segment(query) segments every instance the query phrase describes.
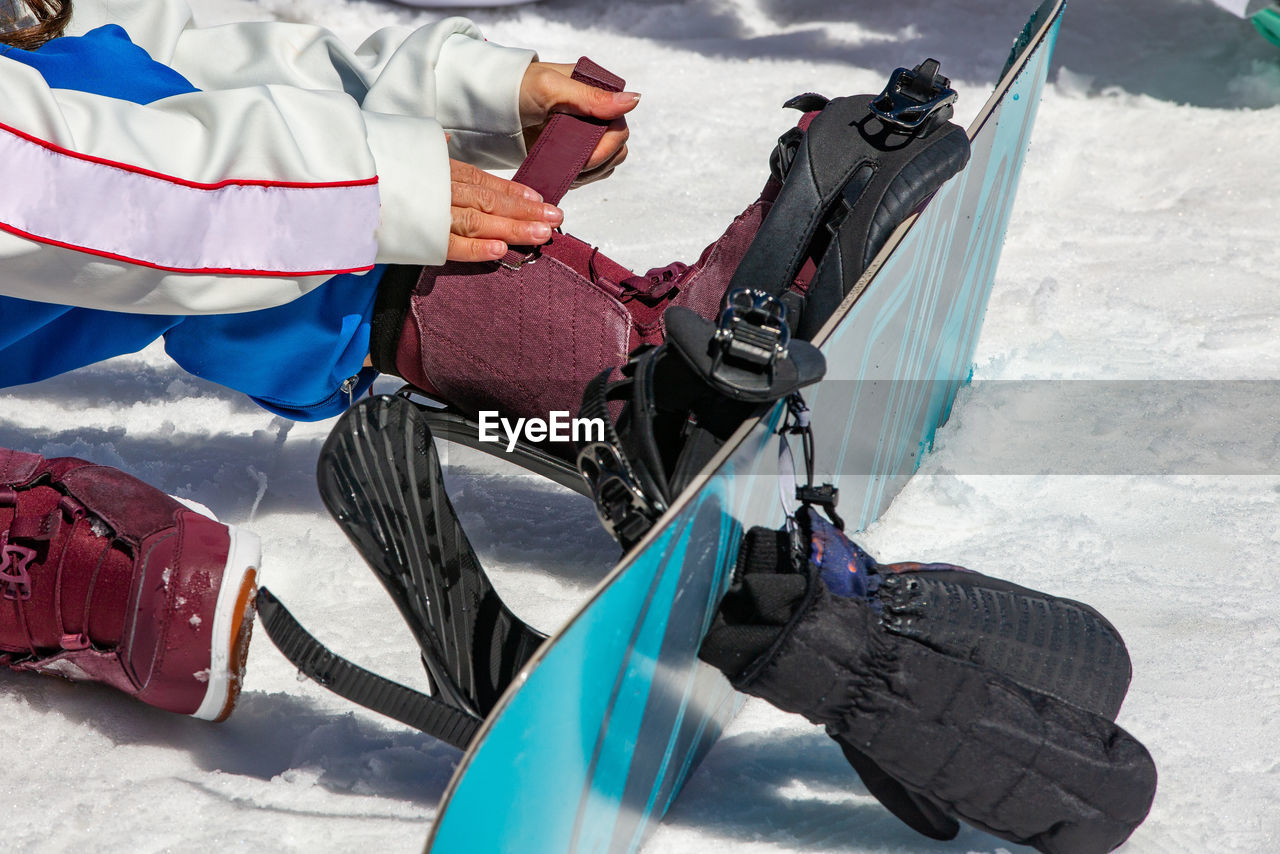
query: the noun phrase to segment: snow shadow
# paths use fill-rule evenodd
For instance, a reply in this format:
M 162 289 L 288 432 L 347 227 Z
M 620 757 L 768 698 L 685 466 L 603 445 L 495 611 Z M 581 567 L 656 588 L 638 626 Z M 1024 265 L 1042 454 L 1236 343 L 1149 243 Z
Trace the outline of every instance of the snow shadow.
M 710 836 L 756 843 L 774 841 L 790 850 L 847 851 L 994 852 L 1009 845 L 963 825 L 959 836 L 951 842 L 936 842 L 914 832 L 890 813 L 872 797 L 833 741 L 816 727 L 806 735 L 785 729 L 728 736 L 719 740 L 690 779 L 664 819 L 664 824 L 695 826 Z
M 238 413 L 250 413 L 263 411 L 244 395 L 190 374 L 174 363 L 155 365 L 126 358 L 91 365 L 34 383 L 0 390 L 9 407 L 57 405 L 69 411 L 101 407 L 124 407 L 172 399 L 173 403 L 188 402 L 192 396 L 218 400 Z
M 584 33 L 580 49 L 608 67 L 610 58 L 593 52 L 589 32 L 602 31 L 642 38 L 712 57 L 742 60 L 797 60 L 881 69 L 887 74 L 897 66 L 935 56 L 950 77 L 968 80 L 994 80 L 1005 60 L 1012 41 L 1035 6 L 1034 2 L 970 3 L 971 8 L 957 8 L 957 4 L 911 0 L 893 4 L 866 3 L 861 0 L 700 0 L 693 2 L 626 0 L 604 4 L 591 0 L 544 0 L 534 5 L 511 10 L 468 10 L 467 14 L 483 25 L 485 21 L 538 19 L 571 25 Z M 834 79 L 823 88 L 835 95 L 841 82 Z M 672 65 L 670 74 L 681 75 L 680 66 Z M 630 81 L 643 92 L 643 80 Z M 753 101 L 758 93 L 747 93 Z
M 40 715 L 58 715 L 77 730 L 85 727 L 104 735 L 117 748 L 152 746 L 189 754 L 193 764 L 203 770 L 267 781 L 293 772 L 334 793 L 396 799 L 432 809 L 438 804 L 462 752 L 420 732 L 353 712 L 337 712 L 302 698 L 279 693 L 243 692 L 233 715 L 226 722 L 214 724 L 154 709 L 102 685 L 72 683 L 32 674 L 6 672 L 0 672 L 0 695 L 19 695 L 30 709 Z
M 53 456 L 72 456 L 121 469 L 172 495 L 192 499 L 210 507 L 224 522 L 241 523 L 258 509 L 322 511 L 315 485 L 315 463 L 323 436 L 290 437 L 294 423 L 271 415 L 242 394 L 194 376 L 171 364 L 154 365 L 127 358 L 96 364 L 33 384 L 0 390 L 5 415 L 0 415 L 0 446 Z M 119 414 L 115 417 L 60 420 L 58 413 L 81 413 L 88 409 Z M 30 426 L 36 414 L 44 416 L 37 427 Z M 129 410 L 151 408 L 144 416 Z
M 65 428 L 53 425 L 34 429 L 0 418 L 0 446 L 39 453 L 49 457 L 72 456 L 119 468 L 172 495 L 192 499 L 210 507 L 223 522 L 242 523 L 256 510 L 323 512 L 315 485 L 315 464 L 323 438 L 297 438 L 287 441 L 288 422 L 278 419 L 271 422 L 272 429 L 260 429 L 249 433 L 215 432 L 197 437 L 186 434 L 142 433 L 124 427 L 98 428 L 72 425 Z
M 1236 17 L 1204 0 L 1197 2 L 1161 0 L 1070 0 L 1054 56 L 1053 68 L 1069 70 L 1090 96 L 1116 89 L 1174 103 L 1221 109 L 1268 108 L 1280 104 L 1280 49 L 1261 38 L 1251 22 Z
M 736 59 L 807 60 L 888 71 L 933 56 L 941 61 L 944 72 L 957 81 L 992 84 L 1003 65 L 1014 37 L 1037 4 L 1032 0 L 946 2 L 942 0 L 905 0 L 895 3 L 867 3 L 862 0 L 699 0 L 695 2 L 645 2 L 641 0 L 544 0 L 536 5 L 506 10 L 467 10 L 479 23 L 539 19 L 565 24 L 586 33 L 574 47 L 608 66 L 611 59 L 592 49 L 589 32 L 602 31 L 642 38 L 709 56 Z M 1113 88 L 1166 101 L 1216 108 L 1264 108 L 1280 104 L 1280 50 L 1264 40 L 1250 24 L 1203 0 L 1071 0 L 1065 15 L 1050 77 L 1066 67 L 1091 96 Z M 815 88 L 837 94 L 841 80 L 815 81 Z M 643 92 L 643 79 L 630 82 Z M 745 93 L 753 103 L 760 93 Z M 625 58 L 615 63 L 624 71 Z
M 480 470 L 465 464 L 445 465 L 446 484 L 461 521 L 482 562 L 516 566 L 540 572 L 579 586 L 592 587 L 615 566 L 622 552 L 604 530 L 589 499 L 537 476 L 500 474 Z

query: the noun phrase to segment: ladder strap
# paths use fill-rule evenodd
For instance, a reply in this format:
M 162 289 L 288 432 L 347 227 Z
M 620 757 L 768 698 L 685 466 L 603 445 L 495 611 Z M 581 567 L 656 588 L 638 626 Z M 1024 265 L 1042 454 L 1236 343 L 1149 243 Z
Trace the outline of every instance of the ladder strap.
M 513 178 L 516 182 L 537 190 L 548 204 L 558 204 L 582 170 L 607 130 L 608 123 L 602 120 L 565 113 L 554 113 Z M 609 72 L 586 57 L 581 57 L 573 70 L 572 79 L 611 92 L 621 92 L 625 85 L 623 79 Z
M 332 652 L 307 632 L 271 591 L 264 587 L 258 590 L 257 609 L 267 634 L 283 655 L 308 677 L 342 697 L 428 734 L 462 750 L 466 750 L 482 723 L 481 719 L 434 697 L 422 693 L 368 671 Z
M 607 130 L 608 122 L 594 118 L 555 112 L 512 179 L 516 182 L 528 186 L 540 193 L 547 204 L 558 204 L 585 166 Z M 626 82 L 586 57 L 580 57 L 571 76 L 574 80 L 612 92 L 622 92 Z M 511 246 L 502 260 L 504 266 L 516 270 L 531 257 L 534 248 Z

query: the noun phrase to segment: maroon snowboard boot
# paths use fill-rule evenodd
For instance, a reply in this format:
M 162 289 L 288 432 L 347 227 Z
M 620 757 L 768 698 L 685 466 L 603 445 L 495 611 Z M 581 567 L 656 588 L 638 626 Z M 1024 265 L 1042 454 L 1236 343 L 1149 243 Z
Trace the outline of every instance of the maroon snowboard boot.
M 230 714 L 239 693 L 252 624 L 259 542 L 255 534 L 224 525 L 118 470 L 70 458 L 51 459 L 0 448 L 0 662 L 13 669 L 60 675 L 72 680 L 105 683 L 158 708 L 209 720 L 222 720 Z

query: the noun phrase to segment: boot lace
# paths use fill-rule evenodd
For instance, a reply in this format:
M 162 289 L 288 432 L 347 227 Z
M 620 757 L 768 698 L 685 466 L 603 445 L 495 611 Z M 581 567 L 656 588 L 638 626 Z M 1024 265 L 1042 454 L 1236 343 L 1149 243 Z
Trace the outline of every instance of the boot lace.
M 29 599 L 31 595 L 31 584 L 29 570 L 31 561 L 35 559 L 36 553 L 34 549 L 8 543 L 8 531 L 0 532 L 0 595 L 3 599 L 12 601 Z

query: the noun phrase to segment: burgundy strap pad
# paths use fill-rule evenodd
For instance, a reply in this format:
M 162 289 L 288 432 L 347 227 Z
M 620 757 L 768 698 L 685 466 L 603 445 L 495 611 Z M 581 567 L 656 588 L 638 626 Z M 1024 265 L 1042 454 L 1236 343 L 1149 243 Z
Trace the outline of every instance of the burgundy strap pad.
M 557 204 L 583 169 L 607 129 L 607 122 L 593 118 L 555 113 L 512 180 L 537 190 L 548 204 Z M 612 92 L 624 91 L 625 81 L 583 56 L 577 63 L 572 75 L 573 79 Z

